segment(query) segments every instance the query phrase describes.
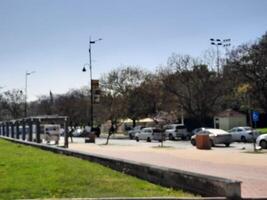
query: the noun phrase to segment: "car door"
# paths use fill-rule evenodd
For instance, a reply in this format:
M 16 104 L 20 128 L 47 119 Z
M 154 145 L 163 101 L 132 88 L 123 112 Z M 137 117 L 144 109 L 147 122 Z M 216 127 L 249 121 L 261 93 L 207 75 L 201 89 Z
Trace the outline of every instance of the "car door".
M 149 138 L 150 138 L 151 141 L 152 139 L 152 137 L 153 129 L 148 129 L 146 133 L 146 139 Z
M 139 139 L 144 140 L 146 137 L 146 133 L 147 129 L 142 129 L 139 136 Z
M 148 138 L 153 139 L 151 137 L 152 133 L 152 129 L 146 129 L 144 132 L 143 139 L 147 140 L 146 139 Z
M 233 129 L 229 130 L 229 132 L 232 136 L 232 141 L 236 141 L 240 140 L 240 137 L 238 131 L 237 133 L 237 128 L 231 128 Z
M 245 131 L 241 128 L 237 128 L 236 133 L 237 136 L 239 141 L 243 140 L 242 139 L 242 136 L 246 138 L 244 139 L 247 139 Z

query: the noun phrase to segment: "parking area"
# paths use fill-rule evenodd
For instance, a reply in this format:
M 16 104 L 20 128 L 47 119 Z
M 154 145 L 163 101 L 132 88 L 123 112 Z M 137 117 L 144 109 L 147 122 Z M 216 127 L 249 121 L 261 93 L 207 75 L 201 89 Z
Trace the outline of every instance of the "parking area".
M 159 145 L 162 144 L 157 141 L 147 142 L 141 139 L 138 143 L 135 139 L 131 140 L 123 136 L 118 136 L 110 139 L 109 144 L 109 145 L 113 146 L 117 146 L 140 147 L 156 147 L 161 146 Z M 231 143 L 230 147 L 226 147 L 222 144 L 223 145 L 217 144 L 214 148 L 213 146 L 212 150 L 217 151 L 228 151 L 232 152 L 233 151 L 238 152 L 242 152 L 253 151 L 253 143 L 234 142 L 235 143 Z M 175 141 L 167 140 L 163 142 L 163 146 L 167 148 L 180 149 L 195 149 L 195 148 L 190 142 L 190 141 L 177 140 Z M 73 137 L 73 142 L 74 144 L 78 143 L 82 144 L 86 140 L 82 137 Z M 96 143 L 94 144 L 101 145 L 106 143 L 106 137 L 104 136 L 105 137 L 96 138 Z M 267 150 L 262 150 L 262 152 L 267 152 Z M 61 141 L 63 141 L 63 138 L 61 138 Z
M 242 181 L 241 189 L 242 189 L 242 197 L 267 197 L 267 151 L 265 150 L 261 151 L 261 153 L 251 153 L 253 149 L 253 145 L 250 143 L 232 143 L 230 147 L 221 146 L 219 145 L 209 150 L 199 150 L 190 144 L 190 141 L 165 141 L 163 148 L 159 147 L 160 143 L 158 142 L 147 142 L 143 141 L 137 142 L 134 140 L 122 139 L 110 139 L 109 145 L 104 145 L 106 141 L 106 138 L 97 138 L 95 144 L 89 143 L 84 143 L 84 138 L 73 138 L 73 143 L 68 144 L 70 149 L 118 158 L 166 167 L 205 174 L 233 179 Z

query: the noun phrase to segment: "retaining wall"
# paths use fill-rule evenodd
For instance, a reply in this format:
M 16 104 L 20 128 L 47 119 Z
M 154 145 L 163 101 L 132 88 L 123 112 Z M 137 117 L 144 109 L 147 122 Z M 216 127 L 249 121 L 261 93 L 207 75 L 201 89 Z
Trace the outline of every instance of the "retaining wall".
M 90 153 L 86 153 L 48 145 L 18 140 L 6 137 L 0 136 L 0 137 L 8 140 L 14 142 L 32 146 L 45 150 L 51 151 L 57 153 L 75 157 L 99 163 L 103 165 L 124 173 L 129 174 L 156 184 L 177 189 L 181 189 L 197 194 L 208 197 L 226 197 L 229 199 L 241 199 L 241 188 L 240 186 L 241 182 L 233 180 L 211 176 L 190 172 L 174 169 L 147 164 L 131 161 Z

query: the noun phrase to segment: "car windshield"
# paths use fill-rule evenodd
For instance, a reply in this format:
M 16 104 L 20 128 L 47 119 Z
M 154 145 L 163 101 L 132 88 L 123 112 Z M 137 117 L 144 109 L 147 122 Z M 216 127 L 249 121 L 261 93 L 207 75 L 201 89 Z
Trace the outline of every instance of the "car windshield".
M 133 130 L 139 130 L 143 128 L 141 126 L 137 126 L 133 128 L 135 129 Z
M 176 126 L 176 129 L 185 129 L 185 126 L 181 125 L 180 126 Z
M 175 129 L 176 125 L 167 125 L 165 128 L 166 130 L 169 129 Z
M 253 129 L 250 127 L 247 127 L 243 128 L 247 131 L 249 131 Z

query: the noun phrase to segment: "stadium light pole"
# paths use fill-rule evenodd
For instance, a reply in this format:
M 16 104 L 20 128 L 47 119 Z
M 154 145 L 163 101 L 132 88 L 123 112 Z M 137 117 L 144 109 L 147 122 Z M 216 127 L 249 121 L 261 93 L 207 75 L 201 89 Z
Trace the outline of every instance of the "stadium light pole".
M 227 57 L 229 56 L 229 51 L 228 47 L 232 46 L 231 45 L 231 40 L 229 37 L 228 39 L 224 39 L 223 42 L 223 47 L 225 48 L 226 52 L 225 54 L 226 58 L 226 63 L 228 63 Z
M 220 70 L 220 63 L 219 58 L 220 60 L 219 55 L 219 46 L 223 45 L 222 44 L 221 40 L 220 39 L 216 39 L 212 38 L 209 40 L 211 41 L 211 45 L 215 45 L 216 47 L 217 52 L 216 50 L 217 54 L 217 65 L 216 63 L 217 67 L 217 74 L 219 74 Z
M 226 39 L 220 40 L 222 39 L 217 39 L 211 38 L 210 41 L 211 41 L 211 45 L 215 45 L 216 46 L 217 62 L 217 72 L 219 75 L 220 69 L 220 63 L 219 46 L 223 46 L 227 51 L 227 49 L 231 44 L 231 39 Z
M 25 105 L 24 110 L 24 116 L 26 119 L 27 115 L 27 97 L 28 83 L 28 76 L 29 76 L 34 73 L 35 73 L 35 71 L 31 71 L 31 72 L 26 71 L 25 76 L 25 103 L 24 107 Z
M 93 127 L 93 119 L 94 121 L 93 113 L 94 115 L 93 108 L 93 96 L 92 79 L 92 44 L 94 44 L 98 41 L 100 41 L 103 39 L 101 38 L 100 38 L 96 40 L 91 40 L 91 36 L 89 39 L 89 63 L 90 79 L 90 94 L 91 92 L 90 96 L 91 98 L 90 106 L 91 110 L 90 111 L 90 120 L 91 130 Z M 85 66 L 89 64 L 84 64 L 82 71 L 85 72 L 87 71 Z

